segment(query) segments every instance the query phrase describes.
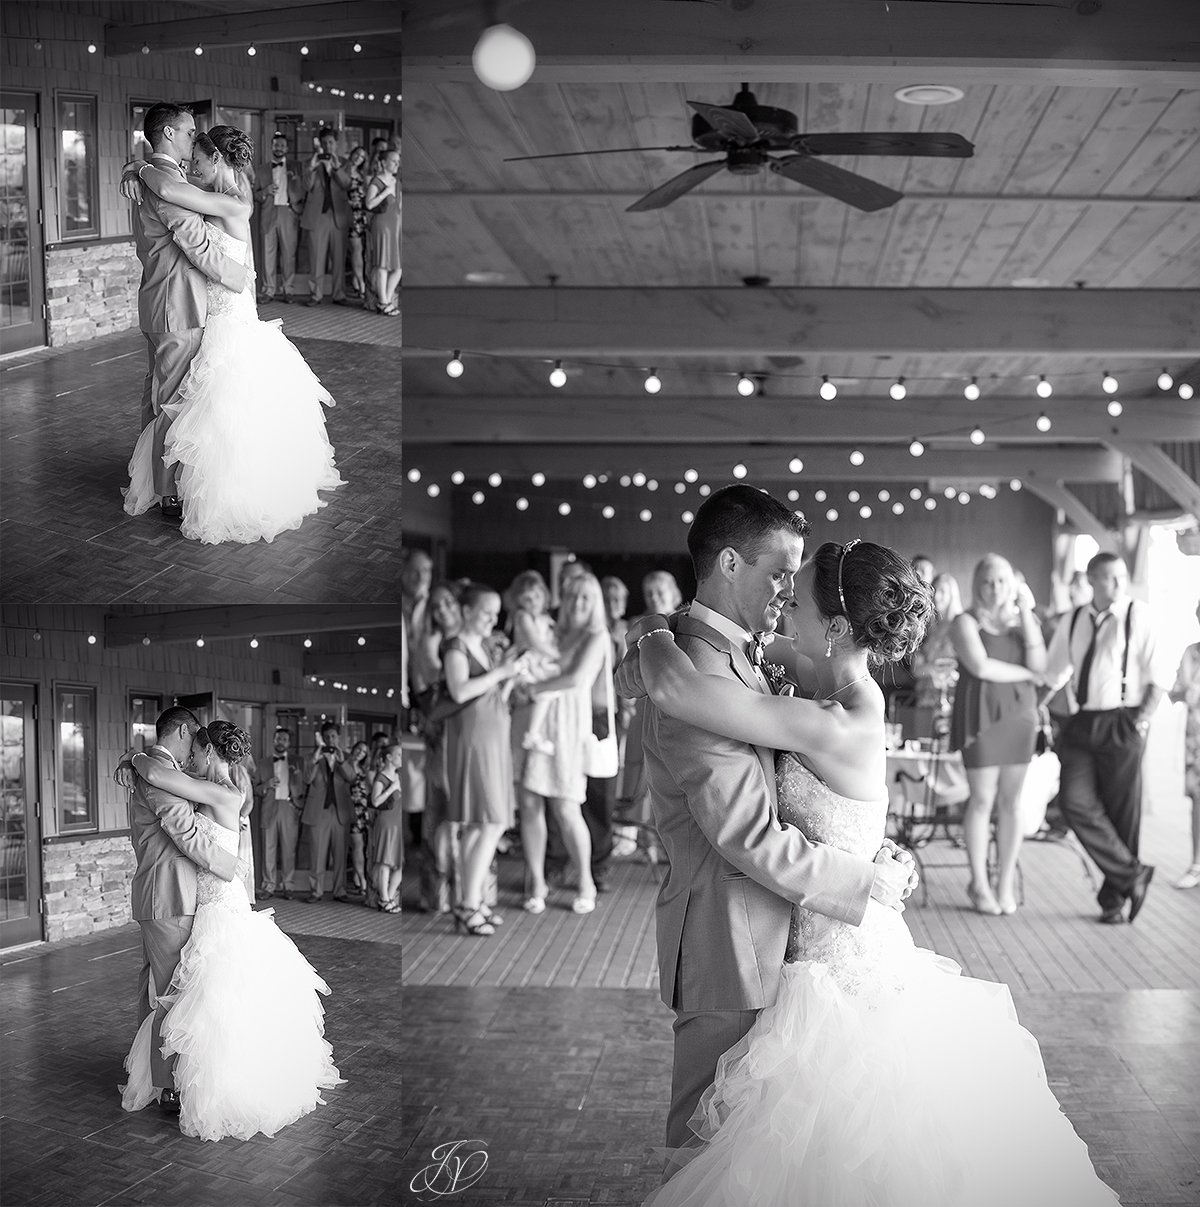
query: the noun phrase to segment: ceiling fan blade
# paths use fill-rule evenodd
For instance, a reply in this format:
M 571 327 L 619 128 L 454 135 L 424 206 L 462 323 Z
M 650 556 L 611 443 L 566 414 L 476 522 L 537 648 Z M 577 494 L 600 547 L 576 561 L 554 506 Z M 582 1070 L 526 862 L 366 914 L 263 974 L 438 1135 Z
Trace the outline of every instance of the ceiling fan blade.
M 759 139 L 760 133 L 747 115 L 739 110 L 705 103 L 688 100 L 687 104 L 701 116 L 717 133 L 740 144 L 750 143 Z
M 693 146 L 675 146 L 645 147 L 637 147 L 602 149 L 560 153 L 553 153 L 516 157 L 506 157 L 502 162 L 516 162 L 545 159 L 647 151 L 686 152 L 699 152 L 704 149 Z
M 954 133 L 914 132 L 836 133 L 798 135 L 792 142 L 797 150 L 816 155 L 855 155 L 948 157 L 963 158 L 973 157 L 974 146 L 962 136 Z
M 627 207 L 626 212 L 641 212 L 665 207 L 726 167 L 724 160 L 716 160 L 696 165 L 669 180 Z
M 903 194 L 860 175 L 806 155 L 798 155 L 769 162 L 771 170 L 790 179 L 833 197 L 866 212 L 872 212 L 891 206 L 901 199 Z

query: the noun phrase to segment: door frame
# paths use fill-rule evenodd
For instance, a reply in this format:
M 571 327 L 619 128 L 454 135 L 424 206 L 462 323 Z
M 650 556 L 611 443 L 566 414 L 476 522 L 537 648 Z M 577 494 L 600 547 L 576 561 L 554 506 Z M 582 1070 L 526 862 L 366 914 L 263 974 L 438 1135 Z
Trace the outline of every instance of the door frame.
M 24 720 L 25 842 L 26 890 L 29 910 L 26 917 L 0 922 L 0 949 L 44 940 L 43 893 L 41 849 L 41 806 L 40 797 L 41 779 L 38 740 L 38 685 L 32 682 L 6 679 L 0 682 L 0 692 L 27 700 L 29 705 Z
M 0 328 L 0 354 L 47 346 L 47 308 L 46 304 L 44 214 L 42 204 L 42 168 L 40 138 L 41 123 L 40 92 L 6 88 L 0 91 L 0 107 L 24 107 L 28 115 L 26 123 L 27 185 L 27 225 L 29 262 L 30 322 L 16 327 Z

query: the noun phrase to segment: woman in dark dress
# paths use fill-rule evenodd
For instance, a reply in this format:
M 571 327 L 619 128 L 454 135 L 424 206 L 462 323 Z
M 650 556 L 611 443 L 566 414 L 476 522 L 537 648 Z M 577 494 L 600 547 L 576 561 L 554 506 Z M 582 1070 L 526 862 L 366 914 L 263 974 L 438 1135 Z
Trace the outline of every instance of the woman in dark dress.
M 964 819 L 964 834 L 971 874 L 968 896 L 976 912 L 992 915 L 1016 913 L 1015 872 L 1022 837 L 1017 806 L 1034 747 L 1038 721 L 1036 694 L 1046 667 L 1046 651 L 1031 592 L 1023 581 L 1018 585 L 1010 562 L 991 552 L 974 567 L 972 607 L 958 616 L 951 626 L 951 639 L 960 669 L 951 723 L 951 746 L 961 752 L 970 788 Z M 987 858 L 993 810 L 996 814 L 997 886 L 994 894 L 988 877 Z
M 384 155 L 381 169 L 368 183 L 365 201 L 365 209 L 373 215 L 367 239 L 372 279 L 376 291 L 379 313 L 396 316 L 400 312 L 394 298 L 401 278 L 401 218 L 398 174 L 400 165 L 400 152 L 392 150 Z
M 350 223 L 348 233 L 349 256 L 355 300 L 366 299 L 366 286 L 364 274 L 364 258 L 367 233 L 367 221 L 364 208 L 365 194 L 364 169 L 368 156 L 362 145 L 353 147 L 348 156 L 346 165 L 350 181 L 347 191 L 347 198 L 350 211 Z
M 379 909 L 391 913 L 400 913 L 400 892 L 404 858 L 404 836 L 405 816 L 401 807 L 400 778 L 399 771 L 402 755 L 400 742 L 391 742 L 385 749 L 382 764 L 371 782 L 370 802 L 375 814 L 371 837 L 370 856 Z
M 448 785 L 447 820 L 462 824 L 462 897 L 454 912 L 456 927 L 475 935 L 492 936 L 500 919 L 483 901 L 484 881 L 502 834 L 514 824 L 515 807 L 508 698 L 518 677 L 527 672 L 527 658 L 522 655 L 495 665 L 484 643 L 495 627 L 501 608 L 500 595 L 490 587 L 470 583 L 461 594 L 462 626 L 459 633 L 443 641 L 442 660 L 447 691 L 455 702 L 466 706 L 447 719 L 444 734 Z

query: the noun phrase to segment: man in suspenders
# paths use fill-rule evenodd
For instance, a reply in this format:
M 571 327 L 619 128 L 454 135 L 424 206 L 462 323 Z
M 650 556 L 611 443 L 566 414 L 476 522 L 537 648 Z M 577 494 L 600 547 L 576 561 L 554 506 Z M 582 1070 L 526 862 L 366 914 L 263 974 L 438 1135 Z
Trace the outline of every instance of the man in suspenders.
M 1052 689 L 1068 685 L 1072 710 L 1057 748 L 1062 764 L 1060 803 L 1066 821 L 1105 876 L 1098 897 L 1103 924 L 1133 922 L 1142 906 L 1155 868 L 1138 861 L 1141 796 L 1141 760 L 1151 718 L 1172 679 L 1154 636 L 1147 607 L 1128 596 L 1128 570 L 1122 559 L 1111 553 L 1098 553 L 1088 564 L 1087 575 L 1094 591 L 1092 604 L 1075 609 L 1056 629 L 1048 651 L 1047 682 Z

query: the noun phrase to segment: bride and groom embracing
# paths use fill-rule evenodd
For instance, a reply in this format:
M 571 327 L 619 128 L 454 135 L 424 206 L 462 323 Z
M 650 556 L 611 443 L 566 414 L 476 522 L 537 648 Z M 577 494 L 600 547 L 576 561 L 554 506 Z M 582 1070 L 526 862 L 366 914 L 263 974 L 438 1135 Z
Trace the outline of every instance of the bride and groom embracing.
M 138 1000 L 139 1027 L 124 1064 L 130 1078 L 122 1090 L 122 1107 L 135 1112 L 156 1099 L 166 1113 L 179 1116 L 180 1131 L 203 1140 L 272 1134 L 324 1103 L 319 1091 L 342 1084 L 324 1034 L 324 1014 L 318 995 L 330 989 L 286 935 L 276 927 L 271 912 L 251 909 L 252 875 L 246 859 L 238 858 L 241 815 L 251 787 L 242 762 L 250 753 L 250 737 L 238 727 L 220 719 L 202 727 L 192 711 L 175 705 L 157 717 L 155 743 L 148 751 L 126 754 L 113 777 L 130 791 L 130 828 L 137 861 L 131 888 L 132 915 L 142 931 L 143 961 Z
M 181 519 L 183 536 L 206 543 L 270 541 L 325 505 L 317 492 L 343 485 L 325 429 L 323 406 L 334 402 L 276 323 L 257 319 L 250 248 L 252 142 L 246 134 L 228 125 L 197 133 L 193 115 L 183 106 L 158 102 L 147 111 L 142 128 L 152 151 L 146 164 L 127 164 L 121 194 L 136 202 L 134 224 L 137 253 L 144 269 L 139 292 L 139 323 L 148 343 L 149 360 L 142 400 L 142 430 L 129 465 L 130 485 L 123 489 L 125 512 L 138 516 L 160 502 L 164 516 Z
M 930 590 L 894 551 L 869 543 L 825 544 L 803 563 L 807 521 L 770 496 L 740 483 L 716 492 L 701 504 L 687 539 L 698 583 L 694 604 L 670 626 L 665 617 L 648 617 L 632 630 L 616 683 L 622 695 L 646 699 L 643 751 L 656 828 L 670 863 L 656 906 L 661 998 L 675 1012 L 672 1090 L 667 1132 L 669 1179 L 651 1195 L 645 1207 L 779 1207 L 835 1203 L 842 1207 L 1090 1207 L 1116 1202 L 1049 1089 L 1036 1040 L 1019 1025 L 1007 987 L 960 976 L 956 963 L 916 947 L 902 919 L 903 901 L 916 884 L 910 856 L 884 839 L 887 805 L 883 696 L 868 667 L 903 658 L 917 648 L 934 613 Z

